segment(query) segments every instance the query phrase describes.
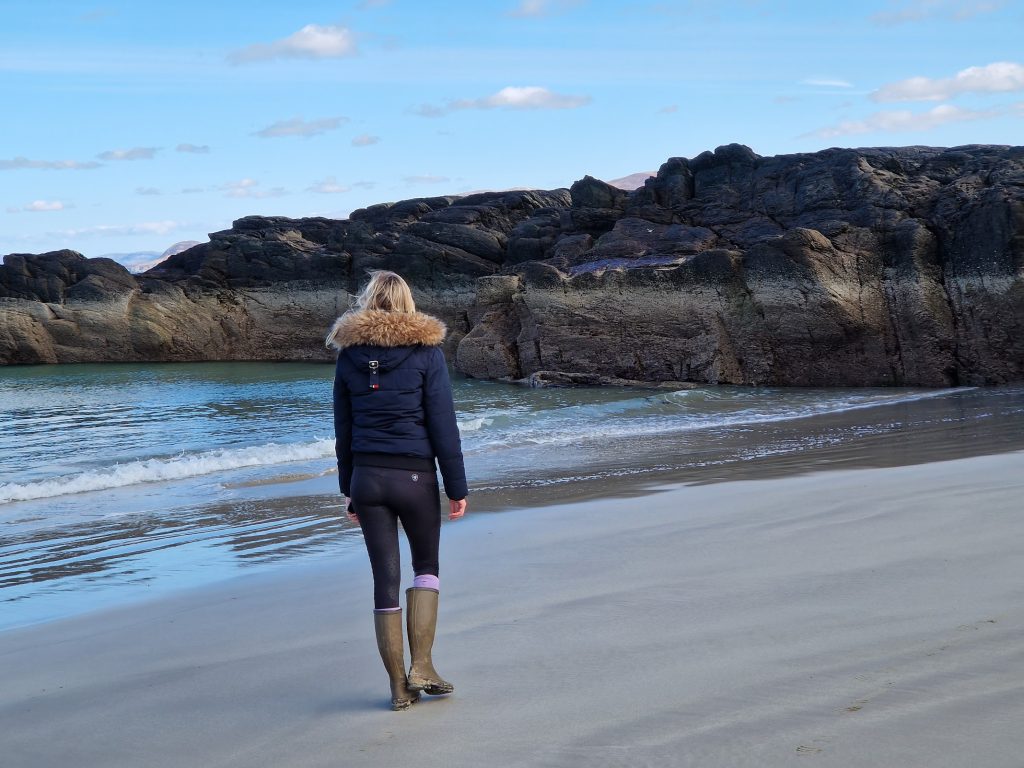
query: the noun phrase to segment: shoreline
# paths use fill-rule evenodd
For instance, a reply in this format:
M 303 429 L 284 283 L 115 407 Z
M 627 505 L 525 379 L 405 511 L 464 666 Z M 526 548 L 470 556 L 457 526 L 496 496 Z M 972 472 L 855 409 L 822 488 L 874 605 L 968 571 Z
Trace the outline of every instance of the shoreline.
M 152 548 L 160 561 L 143 559 L 119 565 L 120 573 L 90 572 L 90 562 L 62 564 L 60 550 L 46 549 L 32 562 L 32 581 L 18 594 L 19 585 L 7 586 L 9 611 L 0 623 L 0 632 L 144 602 L 198 587 L 214 586 L 256 572 L 280 572 L 363 550 L 358 530 L 337 513 L 336 469 L 278 475 L 222 485 L 237 496 L 231 500 L 185 507 L 179 520 L 164 513 L 167 496 L 158 483 L 143 487 L 152 510 L 84 517 L 67 530 L 113 546 L 148 529 L 146 548 Z M 795 440 L 796 449 L 705 462 L 699 454 L 689 466 L 671 466 L 650 455 L 624 455 L 613 464 L 587 464 L 568 476 L 546 467 L 513 484 L 473 485 L 471 514 L 506 512 L 517 514 L 523 509 L 585 503 L 605 499 L 638 500 L 666 486 L 690 486 L 799 477 L 823 472 L 914 466 L 941 460 L 998 455 L 1024 449 L 1019 417 L 1012 415 L 943 432 L 920 433 L 915 429 L 846 437 L 835 445 L 823 440 L 810 449 L 806 446 L 808 418 L 765 425 L 780 441 Z M 819 435 L 826 436 L 831 428 L 847 435 L 858 416 L 842 412 L 834 417 L 814 417 Z M 177 540 L 178 524 L 192 525 L 191 533 Z M 169 531 L 170 548 L 160 548 L 164 528 Z M 130 488 L 112 494 L 135 501 Z M 742 439 L 756 443 L 749 429 Z M 40 526 L 49 527 L 45 517 L 37 517 Z M 261 542 L 270 549 L 263 555 Z M 69 545 L 74 555 L 75 538 Z
M 24 766 L 62 766 L 71 752 L 81 765 L 388 765 L 415 758 L 420 765 L 629 765 L 649 762 L 778 767 L 805 755 L 824 765 L 1016 766 L 1024 744 L 1016 726 L 1024 716 L 1024 687 L 1012 673 L 1024 655 L 1019 558 L 1024 522 L 1017 512 L 1024 485 L 1024 451 L 894 468 L 820 472 L 793 477 L 658 488 L 639 498 L 609 498 L 472 517 L 444 529 L 441 615 L 434 661 L 458 689 L 450 699 L 429 699 L 405 713 L 389 712 L 385 678 L 372 640 L 370 573 L 362 553 L 271 573 L 253 574 L 137 604 L 0 633 L 0 660 L 9 671 L 0 700 L 0 752 Z

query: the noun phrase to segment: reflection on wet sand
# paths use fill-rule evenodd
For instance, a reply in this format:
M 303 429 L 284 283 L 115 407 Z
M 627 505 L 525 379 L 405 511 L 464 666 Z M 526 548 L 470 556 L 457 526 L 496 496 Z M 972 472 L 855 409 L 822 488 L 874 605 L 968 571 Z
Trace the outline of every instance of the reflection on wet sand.
M 106 582 L 139 581 L 139 575 L 152 570 L 151 578 L 159 575 L 161 568 L 175 570 L 194 567 L 228 571 L 240 566 L 265 564 L 291 557 L 335 550 L 353 536 L 353 526 L 342 514 L 337 498 L 305 498 L 234 502 L 214 505 L 198 510 L 181 510 L 170 516 L 166 514 L 127 515 L 71 524 L 57 532 L 51 529 L 37 530 L 23 536 L 0 536 L 0 587 L 4 602 L 22 600 L 46 588 L 83 589 Z M 183 549 L 172 559 L 157 556 Z

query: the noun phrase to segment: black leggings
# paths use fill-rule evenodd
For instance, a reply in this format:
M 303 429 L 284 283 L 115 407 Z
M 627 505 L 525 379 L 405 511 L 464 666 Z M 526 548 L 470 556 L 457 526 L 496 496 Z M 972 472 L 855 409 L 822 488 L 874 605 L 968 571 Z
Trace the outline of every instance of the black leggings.
M 377 609 L 398 607 L 401 572 L 397 525 L 400 520 L 409 542 L 415 576 L 429 574 L 437 576 L 439 571 L 440 499 L 436 474 L 389 468 L 354 466 L 350 487 L 352 506 L 359 519 L 372 568 L 374 583 L 374 604 Z

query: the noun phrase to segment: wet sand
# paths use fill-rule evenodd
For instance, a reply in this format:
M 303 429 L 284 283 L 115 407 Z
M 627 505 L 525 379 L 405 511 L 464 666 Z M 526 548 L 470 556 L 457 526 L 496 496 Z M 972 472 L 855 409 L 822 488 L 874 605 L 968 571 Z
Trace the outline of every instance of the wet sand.
M 782 766 L 796 765 L 1019 766 L 1024 749 L 1024 514 L 1024 452 L 922 464 L 663 488 L 647 495 L 588 500 L 497 515 L 480 514 L 444 528 L 441 620 L 434 662 L 458 689 L 453 697 L 425 700 L 403 714 L 389 711 L 387 684 L 372 637 L 369 570 L 362 552 L 348 551 L 333 562 L 296 565 L 127 607 L 0 633 L 0 753 L 11 766 L 436 766 L 631 766 L 635 765 Z

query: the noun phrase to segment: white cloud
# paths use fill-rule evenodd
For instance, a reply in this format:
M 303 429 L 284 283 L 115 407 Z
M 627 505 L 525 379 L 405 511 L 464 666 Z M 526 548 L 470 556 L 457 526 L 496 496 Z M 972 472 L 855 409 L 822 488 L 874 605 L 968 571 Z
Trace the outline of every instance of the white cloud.
M 822 138 L 830 138 L 848 135 L 881 132 L 916 132 L 925 131 L 945 124 L 996 117 L 1003 112 L 999 110 L 970 110 L 943 103 L 923 113 L 915 113 L 909 110 L 901 110 L 877 112 L 859 121 L 844 121 L 804 135 Z
M 355 35 L 345 26 L 321 26 L 310 23 L 291 35 L 269 44 L 255 44 L 229 54 L 228 59 L 231 63 L 238 64 L 282 58 L 322 59 L 349 57 L 356 53 Z
M 368 146 L 379 143 L 381 137 L 363 134 L 353 138 L 351 142 L 352 146 L 361 147 Z
M 350 191 L 351 187 L 338 184 L 334 176 L 330 176 L 325 179 L 314 184 L 307 188 L 307 191 L 323 194 L 336 194 Z
M 151 187 L 137 187 L 135 191 L 137 195 L 144 196 L 153 196 L 160 195 L 161 191 L 157 188 Z
M 190 187 L 186 188 L 182 188 L 181 191 L 182 194 L 194 194 L 204 192 L 204 188 L 200 187 Z
M 820 87 L 847 88 L 855 87 L 850 82 L 843 80 L 831 78 L 807 78 L 801 81 L 801 84 Z
M 176 146 L 176 152 L 203 154 L 209 153 L 210 149 L 209 145 L 196 145 L 188 143 L 181 143 Z
M 449 177 L 432 175 L 413 175 L 403 177 L 403 181 L 409 184 L 430 184 L 441 183 L 450 181 Z
M 83 162 L 67 160 L 53 161 L 31 160 L 22 156 L 18 156 L 9 160 L 0 160 L 0 170 L 35 169 L 58 170 L 85 170 L 101 167 L 101 163 L 91 161 Z
M 112 235 L 119 236 L 142 235 L 164 235 L 189 226 L 181 222 L 170 220 L 164 220 L 126 225 L 100 225 L 77 229 L 62 230 L 51 234 L 56 236 L 73 239 L 96 236 L 105 236 Z
M 1024 90 L 1024 65 L 1012 62 L 996 62 L 988 65 L 972 67 L 962 70 L 949 78 L 932 79 L 923 77 L 915 77 L 885 85 L 871 94 L 871 100 L 878 102 L 913 101 L 943 101 L 959 95 L 971 93 L 1003 93 Z
M 516 7 L 508 12 L 509 16 L 520 18 L 536 18 L 566 10 L 581 4 L 581 0 L 520 0 Z
M 21 207 L 13 206 L 6 209 L 8 213 L 18 213 L 23 211 L 36 212 L 51 212 L 64 210 L 75 206 L 58 200 L 53 201 L 37 200 Z
M 300 136 L 306 138 L 324 133 L 328 131 L 337 129 L 342 124 L 349 121 L 347 117 L 340 117 L 325 118 L 307 122 L 301 118 L 294 118 L 289 120 L 279 121 L 261 130 L 254 133 L 254 135 L 264 138 Z
M 247 198 L 260 199 L 283 196 L 287 193 L 285 189 L 281 187 L 276 187 L 268 189 L 258 189 L 259 182 L 251 178 L 244 178 L 238 181 L 230 182 L 221 185 L 218 189 L 224 192 L 224 196 L 230 198 Z
M 869 20 L 880 25 L 893 25 L 910 22 L 928 21 L 933 19 L 962 20 L 986 13 L 997 11 L 1006 4 L 1005 0 L 895 0 L 890 3 L 892 10 L 879 12 L 872 15 Z
M 465 99 L 450 101 L 445 106 L 422 105 L 413 111 L 423 117 L 438 117 L 454 111 L 468 109 L 571 109 L 588 105 L 591 100 L 589 96 L 578 96 L 558 94 L 540 86 L 508 86 L 489 96 L 475 99 Z
M 118 149 L 106 151 L 97 155 L 97 159 L 108 161 L 126 161 L 142 159 L 152 159 L 160 148 L 150 147 L 135 147 L 130 149 Z

